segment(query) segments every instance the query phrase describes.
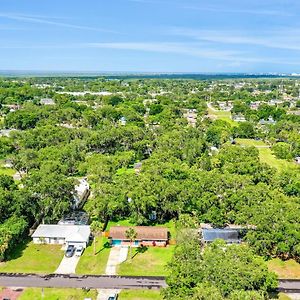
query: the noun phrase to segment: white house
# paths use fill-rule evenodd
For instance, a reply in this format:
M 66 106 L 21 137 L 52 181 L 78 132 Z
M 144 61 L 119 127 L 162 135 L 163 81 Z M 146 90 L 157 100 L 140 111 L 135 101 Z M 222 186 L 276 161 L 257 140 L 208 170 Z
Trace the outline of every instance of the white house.
M 68 245 L 81 246 L 86 247 L 89 241 L 90 233 L 91 233 L 89 225 L 68 225 L 50 224 L 48 225 L 42 224 L 38 226 L 38 227 L 32 235 L 33 243 L 38 244 L 64 244 Z

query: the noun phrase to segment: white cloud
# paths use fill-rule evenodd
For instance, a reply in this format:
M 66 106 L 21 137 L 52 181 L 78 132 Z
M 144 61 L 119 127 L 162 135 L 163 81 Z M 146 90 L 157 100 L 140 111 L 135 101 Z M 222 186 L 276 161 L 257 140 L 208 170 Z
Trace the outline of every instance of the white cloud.
M 0 13 L 0 18 L 4 18 L 23 22 L 37 23 L 41 24 L 52 25 L 60 27 L 70 28 L 82 30 L 99 31 L 101 32 L 116 33 L 116 32 L 110 30 L 99 28 L 80 25 L 66 23 L 62 22 L 54 21 L 52 20 L 57 18 L 48 18 L 50 17 L 45 18 L 41 16 L 37 17 L 37 16 L 28 15 L 20 14 L 4 13 Z
M 190 38 L 197 41 L 218 43 L 227 44 L 251 45 L 282 49 L 295 50 L 300 50 L 300 31 L 298 30 L 286 28 L 284 29 L 264 31 L 250 32 L 233 31 L 219 30 L 198 30 L 186 28 L 180 28 L 176 27 L 168 30 L 167 31 L 168 34 L 176 35 Z

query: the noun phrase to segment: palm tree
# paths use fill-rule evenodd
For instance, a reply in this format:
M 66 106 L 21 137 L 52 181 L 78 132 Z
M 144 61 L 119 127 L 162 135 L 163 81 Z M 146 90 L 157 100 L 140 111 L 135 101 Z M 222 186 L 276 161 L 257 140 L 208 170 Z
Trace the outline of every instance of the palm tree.
M 130 240 L 130 248 L 129 246 L 130 252 L 130 257 L 132 260 L 132 243 L 136 238 L 137 236 L 137 232 L 133 229 L 135 228 L 130 228 L 126 230 L 125 234 L 126 238 Z
M 90 226 L 92 234 L 93 234 L 94 251 L 94 256 L 96 253 L 96 236 L 100 234 L 102 232 L 103 224 L 101 222 L 97 221 L 93 221 Z

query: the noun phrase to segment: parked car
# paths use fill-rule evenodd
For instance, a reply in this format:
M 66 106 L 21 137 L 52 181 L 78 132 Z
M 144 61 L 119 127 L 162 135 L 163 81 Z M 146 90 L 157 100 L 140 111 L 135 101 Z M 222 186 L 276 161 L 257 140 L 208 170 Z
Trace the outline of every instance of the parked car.
M 111 294 L 108 298 L 108 300 L 117 300 L 118 298 L 118 294 Z
M 75 246 L 73 245 L 69 245 L 66 250 L 65 252 L 65 256 L 68 257 L 72 257 L 74 254 L 75 250 Z
M 79 246 L 76 248 L 75 255 L 77 256 L 81 256 L 84 251 L 84 247 L 83 246 Z

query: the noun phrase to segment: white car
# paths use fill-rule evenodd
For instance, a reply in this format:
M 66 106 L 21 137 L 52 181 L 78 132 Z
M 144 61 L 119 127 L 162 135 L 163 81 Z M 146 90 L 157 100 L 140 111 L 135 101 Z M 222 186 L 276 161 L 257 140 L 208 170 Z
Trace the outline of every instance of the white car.
M 84 247 L 82 246 L 78 246 L 77 248 L 76 246 L 75 255 L 77 256 L 81 256 L 84 251 Z

